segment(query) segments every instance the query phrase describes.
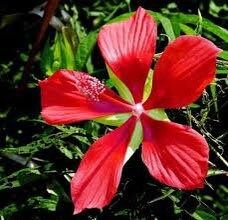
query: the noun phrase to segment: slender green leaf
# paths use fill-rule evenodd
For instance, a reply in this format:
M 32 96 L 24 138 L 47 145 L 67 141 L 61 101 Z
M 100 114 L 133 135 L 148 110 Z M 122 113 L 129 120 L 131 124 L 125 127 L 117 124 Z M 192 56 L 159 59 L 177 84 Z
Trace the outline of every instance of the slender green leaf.
M 205 30 L 212 33 L 221 39 L 225 40 L 223 41 L 228 41 L 228 30 L 225 29 L 215 24 L 207 19 L 203 18 L 202 22 L 202 26 L 203 30 Z M 197 25 L 198 19 L 200 18 L 196 15 L 194 15 L 179 13 L 173 13 L 175 14 L 170 14 L 166 16 L 171 16 L 171 22 L 176 22 L 184 24 L 188 24 Z
M 180 24 L 180 28 L 185 34 L 190 35 L 196 35 L 196 31 L 187 25 L 183 24 Z
M 157 20 L 158 18 L 161 23 L 165 31 L 165 32 L 170 39 L 171 41 L 175 39 L 176 38 L 173 30 L 172 24 L 169 18 L 166 17 L 159 13 L 157 13 Z
M 62 30 L 62 39 L 61 44 L 62 58 L 62 62 L 61 67 L 68 69 L 74 70 L 75 68 L 75 59 L 74 55 L 75 51 L 74 52 L 73 41 L 72 43 L 71 38 L 73 38 L 73 36 L 70 36 L 70 29 L 66 27 L 63 27 Z

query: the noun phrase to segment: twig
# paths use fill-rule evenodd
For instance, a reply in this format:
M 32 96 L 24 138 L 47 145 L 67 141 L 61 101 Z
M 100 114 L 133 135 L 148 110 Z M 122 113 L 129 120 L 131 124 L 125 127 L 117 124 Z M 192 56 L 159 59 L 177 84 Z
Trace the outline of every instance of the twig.
M 33 63 L 35 57 L 39 50 L 41 44 L 43 40 L 48 27 L 49 23 L 55 12 L 60 2 L 60 0 L 48 0 L 46 7 L 45 5 L 43 20 L 42 18 L 42 22 L 39 33 L 38 34 L 36 40 L 30 53 L 29 57 L 25 66 L 24 69 L 21 81 L 20 88 L 25 88 L 27 83 L 28 78 L 32 63 Z

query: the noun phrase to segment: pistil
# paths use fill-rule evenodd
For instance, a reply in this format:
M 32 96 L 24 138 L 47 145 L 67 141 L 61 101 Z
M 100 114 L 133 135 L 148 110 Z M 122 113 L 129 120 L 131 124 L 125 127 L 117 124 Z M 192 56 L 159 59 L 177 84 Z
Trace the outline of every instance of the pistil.
M 75 74 L 75 83 L 78 90 L 84 95 L 88 98 L 95 101 L 99 101 L 99 96 L 105 91 L 105 87 L 104 84 L 94 77 L 87 75 L 89 74 L 82 73 L 79 73 Z
M 141 103 L 138 103 L 133 106 L 132 114 L 136 116 L 138 119 L 144 111 L 145 111 Z

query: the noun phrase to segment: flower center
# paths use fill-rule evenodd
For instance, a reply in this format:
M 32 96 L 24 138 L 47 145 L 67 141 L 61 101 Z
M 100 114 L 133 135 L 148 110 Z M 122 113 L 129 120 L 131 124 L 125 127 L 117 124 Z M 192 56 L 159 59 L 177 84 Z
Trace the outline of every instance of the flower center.
M 138 119 L 140 116 L 144 111 L 144 109 L 141 103 L 138 103 L 133 106 L 132 114 L 136 116 Z
M 104 84 L 94 77 L 87 75 L 89 74 L 82 73 L 78 73 L 76 74 L 75 75 L 75 83 L 78 90 L 80 92 L 85 96 L 90 99 L 94 101 L 99 101 L 99 95 L 105 91 L 105 87 Z

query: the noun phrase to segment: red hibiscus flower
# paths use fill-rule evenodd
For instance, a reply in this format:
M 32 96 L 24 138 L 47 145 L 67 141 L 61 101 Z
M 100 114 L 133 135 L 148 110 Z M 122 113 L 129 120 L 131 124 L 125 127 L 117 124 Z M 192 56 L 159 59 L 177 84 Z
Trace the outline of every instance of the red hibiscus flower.
M 216 66 L 216 57 L 220 50 L 213 43 L 199 36 L 181 36 L 169 44 L 155 66 L 154 73 L 150 69 L 155 50 L 156 38 L 156 24 L 152 17 L 143 9 L 139 8 L 133 16 L 126 21 L 105 25 L 99 33 L 98 44 L 107 65 L 110 75 L 122 99 L 104 85 L 97 79 L 84 73 L 67 70 L 59 70 L 50 77 L 40 82 L 42 103 L 42 115 L 45 121 L 50 124 L 63 124 L 92 119 L 100 122 L 119 126 L 118 128 L 105 135 L 92 144 L 82 160 L 79 167 L 72 180 L 71 185 L 72 200 L 75 206 L 75 214 L 86 208 L 102 208 L 111 201 L 118 188 L 124 163 L 128 160 L 130 156 L 139 146 L 142 141 L 142 159 L 152 176 L 162 183 L 181 189 L 189 190 L 203 187 L 208 168 L 208 145 L 204 138 L 190 127 L 170 122 L 163 109 L 179 108 L 187 105 L 195 101 L 206 87 L 214 78 Z

